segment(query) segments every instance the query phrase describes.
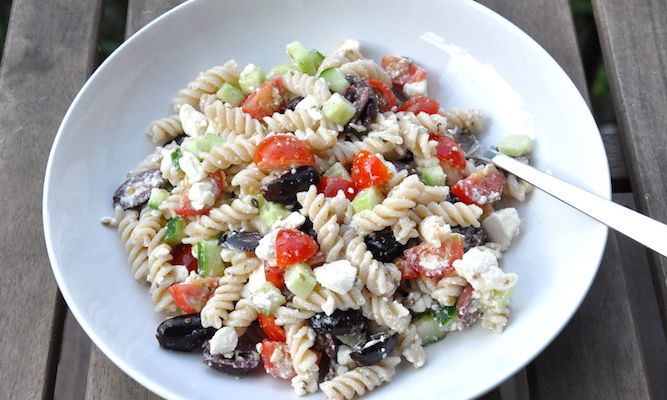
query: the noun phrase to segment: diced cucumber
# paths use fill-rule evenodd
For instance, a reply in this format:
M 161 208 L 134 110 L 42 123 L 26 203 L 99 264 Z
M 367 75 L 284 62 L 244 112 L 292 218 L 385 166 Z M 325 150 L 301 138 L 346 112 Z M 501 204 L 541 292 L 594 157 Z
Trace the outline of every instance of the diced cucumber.
M 185 231 L 186 221 L 180 217 L 176 217 L 171 219 L 167 222 L 165 235 L 164 239 L 167 244 L 172 247 L 177 245 L 181 243 L 182 239 L 186 237 Z
M 291 212 L 282 205 L 264 200 L 264 201 L 260 203 L 259 215 L 261 223 L 269 229 L 276 221 L 286 218 Z
M 221 257 L 221 249 L 218 244 L 218 240 L 205 240 L 197 243 L 197 251 L 198 269 L 199 275 L 206 277 L 222 276 L 225 266 Z
M 365 336 L 362 334 L 351 334 L 349 335 L 342 335 L 336 336 L 337 339 L 344 344 L 352 348 L 353 348 L 360 342 L 365 340 Z
M 181 147 L 182 150 L 187 151 L 193 154 L 198 157 L 203 153 L 209 153 L 213 147 L 220 145 L 225 142 L 224 138 L 218 135 L 211 133 L 207 133 L 206 135 L 200 136 L 190 138 L 184 141 Z
M 287 73 L 291 71 L 298 71 L 298 67 L 295 65 L 291 63 L 284 63 L 274 66 L 267 74 L 267 79 L 270 78 L 275 75 L 282 75 Z
M 277 308 L 286 303 L 286 299 L 278 289 L 269 282 L 265 282 L 259 289 L 252 294 L 250 300 L 260 313 L 267 315 L 269 315 L 275 312 Z
M 314 75 L 322 61 L 324 60 L 324 55 L 315 50 L 307 50 L 300 42 L 296 41 L 288 44 L 286 47 L 287 54 L 290 60 L 295 64 L 296 64 L 300 71 L 309 75 Z
M 171 194 L 166 190 L 158 188 L 152 188 L 148 202 L 149 209 L 156 210 L 160 207 L 158 206 Z
M 180 147 L 171 152 L 171 160 L 174 167 L 178 170 L 180 170 L 180 168 L 179 161 L 182 155 L 182 151 Z
M 313 290 L 317 282 L 314 273 L 308 264 L 304 263 L 300 263 L 287 267 L 285 272 L 284 279 L 287 288 L 295 295 L 305 299 Z
M 384 197 L 381 191 L 378 186 L 372 186 L 374 187 L 367 188 L 359 192 L 355 197 L 352 203 L 355 213 L 358 213 L 365 210 L 372 209 L 374 206 L 379 204 L 383 201 Z
M 497 147 L 500 152 L 506 155 L 513 157 L 519 157 L 527 155 L 531 153 L 532 149 L 532 140 L 529 136 L 521 134 L 513 134 L 508 136 L 501 140 Z
M 331 97 L 324 102 L 322 107 L 322 111 L 326 118 L 337 124 L 346 124 L 353 117 L 356 112 L 355 106 L 348 100 L 338 93 L 334 93 Z
M 324 176 L 339 177 L 349 181 L 352 181 L 352 179 L 346 168 L 339 162 L 329 168 L 323 175 Z
M 450 324 L 454 319 L 457 315 L 457 311 L 455 306 L 443 306 L 437 305 L 432 308 L 432 310 L 436 319 L 442 326 L 446 326 Z
M 417 333 L 421 339 L 423 345 L 434 343 L 445 338 L 448 332 L 446 328 L 438 320 L 435 316 L 435 313 L 431 310 L 426 312 L 413 319 Z
M 319 76 L 325 80 L 333 91 L 341 93 L 350 85 L 346 78 L 344 74 L 337 69 L 333 67 L 328 68 L 321 72 Z
M 488 300 L 484 302 L 483 307 L 488 310 L 502 310 L 508 305 L 512 295 L 514 293 L 515 287 L 514 285 L 508 289 L 504 290 L 492 290 L 491 295 Z
M 423 168 L 419 170 L 421 179 L 426 185 L 433 186 L 441 186 L 445 185 L 446 175 L 441 167 L 438 165 L 436 166 Z
M 243 92 L 248 93 L 258 88 L 265 80 L 266 76 L 263 70 L 253 64 L 250 64 L 241 71 L 239 78 L 239 85 Z
M 224 83 L 221 87 L 216 93 L 216 97 L 222 101 L 228 103 L 234 107 L 238 106 L 242 102 L 245 97 L 242 91 L 238 88 L 228 83 Z

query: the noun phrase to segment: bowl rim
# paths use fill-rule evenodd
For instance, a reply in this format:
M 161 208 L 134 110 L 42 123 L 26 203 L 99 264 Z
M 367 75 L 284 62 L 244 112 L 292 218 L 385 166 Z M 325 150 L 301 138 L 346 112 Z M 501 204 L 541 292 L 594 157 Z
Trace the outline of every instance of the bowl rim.
M 42 218 L 45 243 L 51 267 L 60 291 L 67 305 L 81 327 L 96 346 L 119 368 L 137 382 L 160 397 L 172 399 L 180 397 L 132 366 L 110 348 L 97 334 L 93 327 L 83 315 L 77 304 L 73 299 L 59 265 L 57 256 L 52 244 L 51 223 L 49 212 L 49 195 L 53 189 L 52 185 L 54 160 L 61 145 L 67 123 L 81 98 L 93 81 L 106 70 L 116 57 L 120 57 L 127 48 L 155 26 L 164 23 L 175 14 L 191 7 L 197 7 L 209 0 L 192 0 L 180 4 L 165 12 L 141 28 L 126 40 L 91 74 L 72 101 L 59 126 L 49 154 L 44 176 L 42 203 Z M 556 66 L 563 74 L 569 84 L 574 87 L 580 101 L 589 106 L 569 76 L 548 52 L 530 36 L 512 22 L 484 5 L 473 1 L 459 0 L 447 0 L 460 3 L 472 8 L 499 23 L 509 30 L 534 51 Z M 540 355 L 562 331 L 579 309 L 583 301 L 588 294 L 599 269 L 605 251 L 609 232 L 607 227 L 595 239 L 594 248 L 598 247 L 595 270 L 576 304 L 560 327 L 552 333 L 533 355 L 529 357 L 503 378 L 508 379 Z M 597 194 L 606 199 L 611 200 L 611 184 L 608 160 L 601 135 L 596 135 L 594 140 L 606 162 L 603 171 L 606 178 L 600 185 Z M 503 380 L 481 387 L 470 393 L 471 397 L 481 396 L 501 384 Z M 589 118 L 593 118 L 589 108 Z

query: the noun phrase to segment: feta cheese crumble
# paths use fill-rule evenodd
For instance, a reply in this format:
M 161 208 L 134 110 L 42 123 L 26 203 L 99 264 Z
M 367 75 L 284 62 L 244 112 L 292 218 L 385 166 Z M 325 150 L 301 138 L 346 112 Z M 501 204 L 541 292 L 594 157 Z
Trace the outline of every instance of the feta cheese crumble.
M 199 210 L 212 206 L 215 200 L 216 183 L 212 179 L 208 178 L 200 182 L 197 182 L 192 185 L 188 191 L 188 196 L 191 202 L 192 209 Z
M 408 83 L 403 86 L 403 92 L 406 96 L 410 98 L 418 96 L 428 96 L 427 89 L 427 82 L 424 78 L 424 80 Z
M 314 269 L 314 272 L 317 282 L 321 284 L 322 286 L 340 294 L 345 294 L 353 287 L 357 272 L 357 268 L 351 265 L 351 263 L 347 260 L 339 260 L 334 262 L 328 263 Z
M 193 154 L 187 151 L 184 151 L 181 156 L 179 160 L 179 165 L 181 169 L 185 174 L 190 182 L 193 183 L 199 182 L 207 177 L 207 174 L 200 162 Z
M 499 244 L 503 251 L 507 250 L 510 246 L 512 239 L 520 233 L 520 228 L 521 220 L 516 209 L 514 208 L 506 208 L 494 212 L 481 223 L 488 236 L 491 241 Z
M 286 217 L 286 218 L 276 221 L 271 227 L 272 230 L 275 230 L 283 228 L 286 229 L 297 229 L 302 226 L 305 222 L 305 216 L 298 212 L 293 212 Z
M 206 116 L 192 107 L 190 104 L 183 104 L 179 110 L 179 116 L 184 133 L 189 136 L 192 137 L 200 136 L 205 134 L 208 126 L 208 120 Z
M 223 356 L 228 358 L 232 356 L 235 349 L 238 343 L 238 336 L 234 328 L 230 327 L 223 327 L 216 331 L 210 341 L 210 353 L 214 355 L 222 354 Z
M 431 215 L 422 220 L 419 225 L 419 232 L 425 242 L 431 246 L 437 248 L 441 247 L 441 240 L 451 233 L 451 229 L 441 216 Z
M 255 251 L 256 256 L 260 259 L 267 262 L 272 265 L 276 265 L 276 260 L 275 243 L 277 234 L 280 229 L 274 229 L 266 235 L 260 240 L 258 245 Z
M 485 294 L 495 290 L 504 291 L 516 285 L 517 277 L 515 273 L 506 273 L 499 268 L 497 259 L 491 251 L 472 248 L 465 253 L 462 259 L 454 261 L 453 265 L 457 273 L 468 281 L 475 290 Z

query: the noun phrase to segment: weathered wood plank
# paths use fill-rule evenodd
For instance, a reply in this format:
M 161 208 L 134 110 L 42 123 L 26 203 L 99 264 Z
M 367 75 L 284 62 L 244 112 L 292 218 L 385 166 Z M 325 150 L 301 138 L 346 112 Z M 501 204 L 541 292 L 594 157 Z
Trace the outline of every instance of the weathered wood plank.
M 93 346 L 90 353 L 90 366 L 87 381 L 85 398 L 98 400 L 103 399 L 155 399 L 159 398 L 133 380 L 112 363 L 99 349 Z M 128 14 L 126 28 L 126 38 L 132 35 L 142 27 L 163 13 L 182 2 L 182 0 L 130 0 L 128 7 Z
M 656 219 L 667 222 L 667 181 L 663 175 L 667 167 L 667 83 L 667 3 L 662 0 L 637 0 L 633 1 L 617 0 L 594 0 L 593 4 L 598 30 L 607 67 L 618 120 L 631 180 L 639 210 Z M 650 251 L 650 258 L 653 277 L 657 290 L 664 329 L 667 331 L 667 259 Z
M 609 165 L 610 173 L 612 180 L 612 190 L 614 193 L 619 192 L 630 192 L 631 188 L 625 163 L 625 160 L 622 147 L 618 133 L 613 133 L 609 134 L 602 134 L 602 138 L 607 156 Z
M 53 398 L 57 400 L 80 399 L 84 397 L 86 386 L 86 379 L 88 374 L 90 349 L 92 344 L 90 340 L 71 313 L 68 310 L 65 318 L 58 370 Z
M 56 0 L 47 2 L 37 0 L 14 0 L 0 74 L 0 180 L 3 186 L 0 192 L 0 205 L 12 214 L 0 226 L 0 249 L 3 277 L 0 281 L 0 322 L 0 399 L 37 399 L 50 397 L 53 390 L 65 305 L 57 292 L 56 284 L 51 273 L 43 239 L 41 205 L 43 176 L 50 147 L 59 124 L 70 102 L 90 72 L 95 58 L 97 29 L 101 1 Z

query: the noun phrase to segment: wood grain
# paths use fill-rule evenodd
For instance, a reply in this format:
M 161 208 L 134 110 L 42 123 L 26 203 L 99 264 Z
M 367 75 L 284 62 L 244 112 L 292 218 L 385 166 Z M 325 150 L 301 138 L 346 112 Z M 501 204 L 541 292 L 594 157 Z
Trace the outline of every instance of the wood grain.
M 667 3 L 663 0 L 594 0 L 593 5 L 603 52 L 606 63 L 626 157 L 629 162 L 629 172 L 639 210 L 648 215 L 663 222 L 667 222 L 667 182 L 664 173 L 667 169 L 667 91 Z M 667 259 L 650 251 L 650 258 L 654 282 L 657 290 L 664 329 L 667 333 Z
M 54 393 L 53 396 L 54 400 L 59 400 L 80 399 L 84 397 L 86 389 L 86 380 L 88 375 L 90 350 L 92 343 L 86 334 L 79 325 L 71 312 L 67 311 L 65 318 L 60 355 Z
M 133 380 L 116 366 L 97 348 L 93 346 L 90 353 L 90 366 L 86 386 L 86 393 L 85 398 L 98 400 L 129 399 L 139 400 L 144 399 L 157 399 L 159 398 Z M 132 35 L 142 27 L 163 13 L 182 2 L 178 0 L 130 0 L 128 7 L 128 14 L 126 28 L 126 38 Z
M 41 206 L 43 177 L 50 147 L 60 122 L 70 102 L 89 74 L 95 58 L 97 29 L 102 1 L 55 0 L 46 2 L 39 0 L 14 0 L 0 73 L 0 179 L 0 202 L 7 215 L 0 227 L 0 247 L 2 275 L 0 282 L 0 357 L 0 399 L 38 399 L 51 397 L 53 389 L 64 311 L 64 306 L 51 273 L 43 239 Z

